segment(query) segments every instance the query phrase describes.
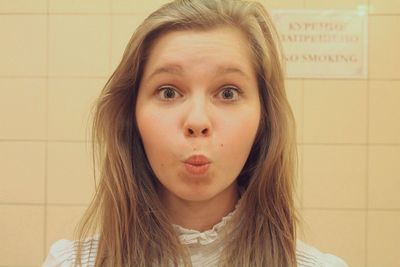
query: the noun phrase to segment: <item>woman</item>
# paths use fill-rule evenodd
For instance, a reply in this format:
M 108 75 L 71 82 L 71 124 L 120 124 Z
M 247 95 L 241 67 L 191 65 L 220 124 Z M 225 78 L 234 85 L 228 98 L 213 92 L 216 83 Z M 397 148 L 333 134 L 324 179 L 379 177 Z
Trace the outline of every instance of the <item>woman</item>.
M 44 266 L 295 266 L 348 266 L 339 257 L 324 253 L 296 239 L 296 226 L 299 221 L 293 198 L 296 152 L 294 119 L 285 94 L 278 36 L 267 12 L 260 3 L 228 0 L 178 0 L 165 5 L 148 17 L 133 34 L 121 62 L 107 83 L 96 105 L 93 133 L 100 166 L 100 182 L 95 196 L 78 229 L 77 241 L 61 240 L 53 244 Z

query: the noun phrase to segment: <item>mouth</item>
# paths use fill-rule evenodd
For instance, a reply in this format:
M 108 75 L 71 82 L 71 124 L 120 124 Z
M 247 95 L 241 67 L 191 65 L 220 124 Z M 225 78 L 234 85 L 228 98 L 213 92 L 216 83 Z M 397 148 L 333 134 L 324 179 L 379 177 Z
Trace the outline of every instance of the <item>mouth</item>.
M 210 164 L 210 163 L 199 165 L 194 165 L 187 163 L 185 163 L 185 168 L 187 172 L 193 175 L 200 175 L 204 174 L 208 171 Z
M 193 165 L 202 165 L 210 163 L 210 160 L 204 155 L 200 155 L 201 154 L 197 155 L 193 155 L 189 157 L 185 160 L 185 164 L 186 163 Z
M 193 175 L 200 175 L 205 174 L 208 170 L 211 163 L 211 162 L 206 156 L 202 155 L 193 155 L 184 161 L 185 168 L 187 172 Z

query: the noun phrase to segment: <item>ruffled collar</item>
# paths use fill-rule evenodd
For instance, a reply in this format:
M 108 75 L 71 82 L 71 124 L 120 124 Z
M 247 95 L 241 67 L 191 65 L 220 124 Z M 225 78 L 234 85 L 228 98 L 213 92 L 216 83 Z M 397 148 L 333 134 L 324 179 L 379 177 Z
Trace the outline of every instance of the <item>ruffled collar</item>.
M 179 225 L 172 224 L 182 244 L 187 244 L 185 245 L 193 244 L 197 244 L 206 245 L 211 243 L 215 241 L 218 237 L 221 232 L 225 227 L 229 221 L 231 221 L 241 201 L 241 197 L 235 206 L 234 210 L 222 218 L 220 222 L 214 225 L 211 229 L 201 232 L 197 230 L 189 229 L 183 227 Z M 240 195 L 242 194 L 243 190 L 240 188 Z

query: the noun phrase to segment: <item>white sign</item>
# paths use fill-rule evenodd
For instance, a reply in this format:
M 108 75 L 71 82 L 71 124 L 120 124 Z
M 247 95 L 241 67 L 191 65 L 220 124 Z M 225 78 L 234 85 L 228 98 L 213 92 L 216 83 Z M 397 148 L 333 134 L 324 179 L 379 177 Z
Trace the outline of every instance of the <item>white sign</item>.
M 367 16 L 365 11 L 361 10 L 357 11 L 329 10 L 292 10 L 276 9 L 270 11 L 282 42 L 286 63 L 287 78 L 340 78 L 363 79 L 367 78 L 367 69 L 368 65 L 367 58 L 367 40 Z

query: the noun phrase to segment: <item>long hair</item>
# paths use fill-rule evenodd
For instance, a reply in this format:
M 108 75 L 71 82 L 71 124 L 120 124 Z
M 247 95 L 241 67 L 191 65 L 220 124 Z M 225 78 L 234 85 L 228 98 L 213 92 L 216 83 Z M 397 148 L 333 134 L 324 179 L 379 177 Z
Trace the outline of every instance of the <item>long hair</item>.
M 157 193 L 158 182 L 146 156 L 136 122 L 135 107 L 143 70 L 151 48 L 157 38 L 168 32 L 182 30 L 206 31 L 219 26 L 236 27 L 246 34 L 251 52 L 253 66 L 256 71 L 261 107 L 261 116 L 255 140 L 247 160 L 237 179 L 238 184 L 245 189 L 232 224 L 238 225 L 228 237 L 220 258 L 220 266 L 296 266 L 296 226 L 300 218 L 295 206 L 294 195 L 297 156 L 294 119 L 285 92 L 281 46 L 270 16 L 259 2 L 234 0 L 176 0 L 163 6 L 148 16 L 133 34 L 124 52 L 122 60 L 107 82 L 95 104 L 92 135 L 94 155 L 94 162 L 98 164 L 99 178 L 94 197 L 74 233 L 77 240 L 82 241 L 96 233 L 100 235 L 95 266 L 191 266 L 190 256 L 187 249 L 180 242 Z M 78 245 L 77 263 L 79 263 L 82 246 Z

